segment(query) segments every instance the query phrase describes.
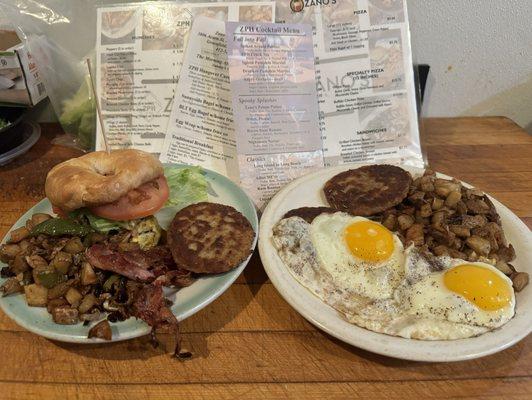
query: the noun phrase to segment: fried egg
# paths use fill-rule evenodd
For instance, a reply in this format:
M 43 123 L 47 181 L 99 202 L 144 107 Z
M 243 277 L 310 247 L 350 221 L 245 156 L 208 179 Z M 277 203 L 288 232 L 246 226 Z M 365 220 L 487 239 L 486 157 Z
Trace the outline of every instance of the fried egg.
M 398 303 L 405 304 L 409 314 L 425 318 L 433 318 L 456 323 L 468 324 L 491 329 L 497 328 L 513 317 L 515 306 L 515 297 L 511 280 L 496 268 L 489 264 L 480 262 L 468 262 L 457 259 L 446 258 L 439 261 L 445 263 L 444 270 L 427 274 L 411 284 L 401 285 L 396 292 L 395 296 Z
M 336 285 L 344 289 L 348 288 L 360 295 L 373 299 L 380 299 L 389 298 L 404 275 L 404 253 L 402 243 L 398 237 L 382 225 L 362 217 L 354 217 L 344 212 L 339 212 L 332 214 L 322 214 L 315 218 L 310 225 L 310 239 L 316 251 L 319 263 L 326 272 L 330 274 Z
M 361 327 L 385 334 L 425 340 L 446 340 L 464 338 L 478 335 L 502 326 L 513 317 L 515 310 L 515 297 L 511 280 L 496 268 L 488 264 L 444 257 L 435 257 L 422 252 L 412 245 L 405 249 L 398 237 L 383 226 L 365 218 L 352 216 L 342 212 L 318 215 L 310 224 L 298 217 L 284 218 L 274 226 L 272 239 L 280 257 L 296 279 L 316 296 L 340 312 L 346 320 Z

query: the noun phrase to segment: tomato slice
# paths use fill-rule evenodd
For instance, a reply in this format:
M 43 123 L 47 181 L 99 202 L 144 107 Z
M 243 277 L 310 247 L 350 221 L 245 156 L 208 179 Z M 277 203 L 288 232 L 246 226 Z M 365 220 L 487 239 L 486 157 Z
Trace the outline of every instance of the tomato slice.
M 152 215 L 163 207 L 169 196 L 169 190 L 165 176 L 160 177 L 137 188 L 132 190 L 114 202 L 90 208 L 88 209 L 95 215 L 107 219 L 121 221 L 136 219 Z
M 67 218 L 68 216 L 68 214 L 62 210 L 62 209 L 54 205 L 52 205 L 52 209 L 53 213 L 54 213 L 59 217 L 63 218 Z

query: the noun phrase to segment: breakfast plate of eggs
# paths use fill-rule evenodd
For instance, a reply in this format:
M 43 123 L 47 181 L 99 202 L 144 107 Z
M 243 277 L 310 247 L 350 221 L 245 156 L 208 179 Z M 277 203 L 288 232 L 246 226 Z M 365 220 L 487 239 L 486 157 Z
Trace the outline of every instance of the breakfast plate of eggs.
M 493 198 L 489 197 L 496 210 L 497 221 L 515 250 L 515 258 L 512 262 L 513 275 L 504 273 L 489 257 L 478 257 L 469 247 L 466 255 L 453 249 L 449 254 L 436 247 L 435 251 L 405 239 L 404 232 L 395 231 L 378 219 L 368 215 L 358 215 L 331 207 L 322 189 L 327 181 L 350 168 L 346 165 L 320 170 L 297 179 L 278 192 L 265 209 L 260 222 L 259 251 L 264 267 L 272 283 L 289 304 L 314 325 L 331 335 L 358 348 L 392 357 L 411 360 L 441 362 L 464 360 L 485 356 L 505 349 L 528 335 L 532 328 L 532 299 L 530 286 L 516 288 L 512 278 L 518 269 L 524 275 L 532 273 L 532 240 L 530 231 L 524 223 L 507 208 Z M 290 211 L 302 207 L 322 207 L 310 219 L 290 215 Z M 467 232 L 468 237 L 460 236 L 463 252 L 467 241 L 480 253 L 471 237 L 473 233 Z M 413 178 L 423 176 L 424 169 L 404 166 Z M 438 173 L 437 178 L 452 179 Z M 463 182 L 463 188 L 472 188 Z

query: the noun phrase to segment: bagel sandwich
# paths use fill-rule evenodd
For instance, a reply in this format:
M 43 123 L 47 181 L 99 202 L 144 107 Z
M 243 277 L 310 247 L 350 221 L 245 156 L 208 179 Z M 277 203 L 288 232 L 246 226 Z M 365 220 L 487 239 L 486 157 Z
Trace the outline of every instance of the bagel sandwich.
M 207 184 L 199 168 L 195 167 L 181 169 L 166 167 L 150 153 L 133 149 L 120 149 L 108 153 L 103 151 L 91 152 L 77 158 L 70 159 L 55 166 L 48 172 L 45 184 L 45 193 L 52 205 L 54 212 L 63 218 L 85 218 L 96 231 L 104 233 L 125 228 L 138 234 L 140 246 L 146 248 L 160 239 L 161 229 L 153 215 L 166 206 L 174 206 L 179 209 L 194 202 L 207 200 Z

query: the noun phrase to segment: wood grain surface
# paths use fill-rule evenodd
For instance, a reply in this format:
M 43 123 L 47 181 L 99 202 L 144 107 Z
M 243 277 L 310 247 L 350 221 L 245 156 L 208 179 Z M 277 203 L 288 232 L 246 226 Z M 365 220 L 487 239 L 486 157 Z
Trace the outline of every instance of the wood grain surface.
M 289 306 L 269 282 L 256 253 L 244 273 L 218 300 L 182 323 L 184 345 L 195 354 L 193 359 L 183 363 L 171 358 L 165 348 L 172 349 L 172 337 L 162 334 L 163 346 L 154 350 L 147 337 L 124 342 L 98 345 L 79 345 L 56 342 L 29 333 L 0 312 L 0 399 L 24 398 L 134 399 L 138 398 L 185 399 L 253 399 L 303 398 L 308 399 L 379 398 L 394 399 L 436 398 L 485 398 L 532 399 L 532 339 L 528 337 L 505 351 L 481 359 L 452 363 L 423 363 L 404 361 L 372 354 L 345 344 L 316 329 Z M 422 141 L 432 168 L 467 182 L 489 193 L 513 210 L 528 226 L 532 228 L 532 138 L 508 118 L 484 118 L 426 119 L 422 125 Z M 56 124 L 42 125 L 43 134 L 36 146 L 25 155 L 0 169 L 0 238 L 4 235 L 21 214 L 44 197 L 43 185 L 46 174 L 53 165 L 80 154 L 75 149 L 51 144 L 62 132 Z

